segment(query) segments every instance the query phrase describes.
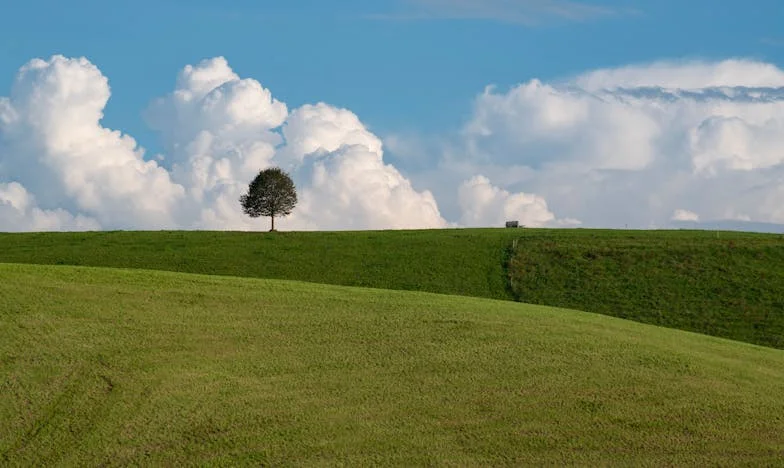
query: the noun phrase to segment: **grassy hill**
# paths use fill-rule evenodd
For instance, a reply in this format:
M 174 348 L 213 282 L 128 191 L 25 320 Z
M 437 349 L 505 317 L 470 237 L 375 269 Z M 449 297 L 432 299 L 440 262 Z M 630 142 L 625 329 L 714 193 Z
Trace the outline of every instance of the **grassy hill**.
M 784 349 L 784 239 L 781 235 L 698 231 L 641 231 L 508 229 L 453 229 L 449 230 L 409 231 L 244 233 L 236 232 L 129 232 L 0 234 L 0 262 L 81 265 L 151 269 L 208 274 L 285 279 L 353 286 L 422 291 L 510 300 L 583 310 Z
M 509 267 L 510 283 L 516 299 L 522 302 L 572 308 L 780 348 L 784 348 L 784 235 L 691 231 L 585 231 L 563 230 L 538 233 L 521 237 L 516 243 Z
M 784 442 L 784 351 L 636 323 L 599 315 L 485 299 L 266 280 L 59 266 L 0 265 L 0 458 L 0 465 L 166 465 L 197 464 L 249 465 L 380 464 L 415 465 L 724 465 L 772 466 L 781 463 Z
M 513 299 L 503 270 L 507 250 L 518 231 L 499 229 L 333 232 L 278 232 L 274 233 L 181 231 L 165 232 L 15 233 L 0 233 L 0 262 L 96 266 L 151 269 L 206 274 L 285 279 L 352 286 L 424 291 L 502 299 Z

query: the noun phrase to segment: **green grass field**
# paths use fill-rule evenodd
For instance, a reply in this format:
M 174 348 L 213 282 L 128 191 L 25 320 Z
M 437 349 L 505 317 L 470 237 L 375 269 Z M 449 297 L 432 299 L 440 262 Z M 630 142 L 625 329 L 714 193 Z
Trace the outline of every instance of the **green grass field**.
M 687 330 L 784 349 L 784 235 L 689 231 L 588 231 L 564 230 L 538 233 L 519 238 L 509 265 L 511 286 L 517 300 L 527 303 L 550 305 L 600 313 L 658 325 Z
M 784 351 L 585 313 L 485 299 L 279 281 L 139 271 L 54 266 L 0 265 L 0 464 L 9 466 L 96 465 L 437 465 L 730 465 L 769 466 L 781 464 L 784 452 Z
M 152 269 L 193 273 L 297 280 L 340 285 L 423 291 L 501 299 L 513 299 L 503 270 L 508 250 L 518 231 L 499 229 L 333 232 L 212 232 L 196 231 L 53 233 L 0 233 L 0 262 L 97 266 Z
M 311 232 L 248 233 L 232 232 L 127 232 L 0 234 L 0 262 L 79 265 L 152 269 L 218 275 L 287 279 L 330 284 L 419 291 L 510 300 L 584 310 L 784 349 L 784 239 L 783 235 L 695 231 L 644 231 L 513 229 L 452 229 L 423 231 Z

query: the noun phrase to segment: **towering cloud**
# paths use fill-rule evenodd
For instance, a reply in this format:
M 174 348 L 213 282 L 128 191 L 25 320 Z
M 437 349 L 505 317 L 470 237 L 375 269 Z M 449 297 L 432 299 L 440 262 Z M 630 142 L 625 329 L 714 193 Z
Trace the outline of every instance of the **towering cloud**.
M 240 78 L 222 57 L 187 66 L 180 72 L 173 92 L 152 102 L 145 115 L 149 125 L 159 132 L 164 143 L 166 168 L 149 159 L 130 136 L 102 127 L 100 123 L 110 92 L 107 79 L 90 61 L 57 56 L 47 61 L 35 59 L 21 69 L 9 98 L 0 98 L 0 207 L 3 213 L 0 230 L 131 228 L 156 228 L 265 229 L 267 220 L 251 220 L 242 213 L 238 199 L 259 170 L 277 164 L 292 172 L 300 190 L 300 206 L 292 217 L 280 222 L 285 229 L 427 228 L 445 226 L 433 197 L 428 191 L 417 191 L 399 171 L 383 161 L 382 144 L 351 111 L 322 104 L 304 106 L 291 112 L 256 80 Z
M 459 167 L 461 176 L 468 164 L 473 170 L 504 178 L 507 188 L 523 186 L 548 199 L 549 206 L 561 215 L 578 218 L 590 225 L 617 227 L 627 225 L 639 227 L 665 226 L 679 207 L 689 205 L 705 220 L 738 219 L 782 223 L 782 182 L 784 175 L 784 72 L 773 65 L 751 61 L 730 60 L 716 63 L 663 63 L 596 71 L 558 83 L 543 83 L 535 79 L 501 93 L 489 87 L 476 101 L 474 114 L 464 129 L 464 156 L 444 162 Z M 516 179 L 509 175 L 516 173 L 522 175 Z
M 287 144 L 280 152 L 281 157 L 293 165 L 299 180 L 306 181 L 302 205 L 298 215 L 311 220 L 326 229 L 366 229 L 436 228 L 446 226 L 446 221 L 441 217 L 436 201 L 429 191 L 417 192 L 406 178 L 394 167 L 384 163 L 381 140 L 368 131 L 356 116 L 346 109 L 338 109 L 321 103 L 314 106 L 307 105 L 293 112 L 283 130 Z
M 341 146 L 363 146 L 369 151 L 380 155 L 382 151 L 382 143 L 380 139 L 368 131 L 356 115 L 348 110 L 336 108 L 322 103 L 314 105 L 306 105 L 294 111 L 288 119 L 283 129 L 283 134 L 286 140 L 286 146 L 281 153 L 300 163 L 306 156 L 337 151 Z
M 2 158 L 0 180 L 13 180 L 34 193 L 45 206 L 73 210 L 94 216 L 105 226 L 150 227 L 173 225 L 172 210 L 184 194 L 183 188 L 172 182 L 168 172 L 152 161 L 144 160 L 142 151 L 131 137 L 101 126 L 100 121 L 110 94 L 107 80 L 96 67 L 84 59 L 72 59 L 56 56 L 48 61 L 32 60 L 20 70 L 9 98 L 0 99 L 0 154 Z
M 174 162 L 174 178 L 187 188 L 193 199 L 187 219 L 192 227 L 251 229 L 265 226 L 266 220 L 252 221 L 242 214 L 237 201 L 258 170 L 277 164 L 290 172 L 300 189 L 300 204 L 292 216 L 281 222 L 284 227 L 302 229 L 373 229 L 406 227 L 417 228 L 438 227 L 445 224 L 431 194 L 414 190 L 409 181 L 393 167 L 383 162 L 383 151 L 380 139 L 367 130 L 354 113 L 324 104 L 306 105 L 291 112 L 255 80 L 238 78 L 222 57 L 184 68 L 180 74 L 175 91 L 167 97 L 156 100 L 146 114 L 151 126 L 161 132 Z
M 746 59 L 717 62 L 665 62 L 594 71 L 555 83 L 532 80 L 501 92 L 491 87 L 476 98 L 474 109 L 458 138 L 437 137 L 434 141 L 449 141 L 446 149 L 406 155 L 423 146 L 393 135 L 397 161 L 418 161 L 408 174 L 389 163 L 383 143 L 352 111 L 320 103 L 290 110 L 257 80 L 239 77 L 221 56 L 183 68 L 171 93 L 152 101 L 144 117 L 163 139 L 164 153 L 150 158 L 132 137 L 100 124 L 111 91 L 106 77 L 90 61 L 56 56 L 48 60 L 34 59 L 20 69 L 8 97 L 0 97 L 0 230 L 154 228 L 267 229 L 268 220 L 253 220 L 242 214 L 238 199 L 258 171 L 275 164 L 290 171 L 299 189 L 300 203 L 292 216 L 280 221 L 281 229 L 435 228 L 451 225 L 500 225 L 509 218 L 530 226 L 582 225 L 612 227 L 663 227 L 674 221 L 746 220 L 784 224 L 784 71 L 772 65 Z
M 242 79 L 233 72 L 223 57 L 203 61 L 195 66 L 188 65 L 179 74 L 174 91 L 166 97 L 155 99 L 146 113 L 147 120 L 152 128 L 160 132 L 165 145 L 167 158 L 172 162 L 173 178 L 187 189 L 190 201 L 180 208 L 180 226 L 189 228 L 240 229 L 259 227 L 260 223 L 254 223 L 244 217 L 238 204 L 239 197 L 258 171 L 272 165 L 277 146 L 282 143 L 281 136 L 273 130 L 282 125 L 288 114 L 287 106 L 273 98 L 271 92 L 254 79 Z

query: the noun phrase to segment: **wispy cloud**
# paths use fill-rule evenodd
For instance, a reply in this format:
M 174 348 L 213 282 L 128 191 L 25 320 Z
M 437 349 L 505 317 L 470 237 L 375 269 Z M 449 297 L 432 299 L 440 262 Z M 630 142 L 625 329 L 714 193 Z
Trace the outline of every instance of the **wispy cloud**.
M 766 38 L 760 39 L 763 44 L 779 47 L 784 47 L 784 38 L 773 38 L 770 37 Z
M 579 22 L 603 18 L 638 13 L 633 10 L 616 8 L 574 0 L 402 0 L 405 6 L 400 11 L 368 15 L 372 19 L 409 21 L 424 20 L 481 20 L 494 21 L 531 26 L 535 26 L 553 20 L 562 20 Z

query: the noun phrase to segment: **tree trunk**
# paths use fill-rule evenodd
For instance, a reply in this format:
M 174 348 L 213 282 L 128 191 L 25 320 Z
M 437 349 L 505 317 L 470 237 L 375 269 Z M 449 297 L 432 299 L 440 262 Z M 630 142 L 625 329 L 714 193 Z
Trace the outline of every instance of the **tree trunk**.
M 275 225 L 274 220 L 275 218 L 273 214 L 271 217 L 271 228 L 270 232 L 275 231 Z

